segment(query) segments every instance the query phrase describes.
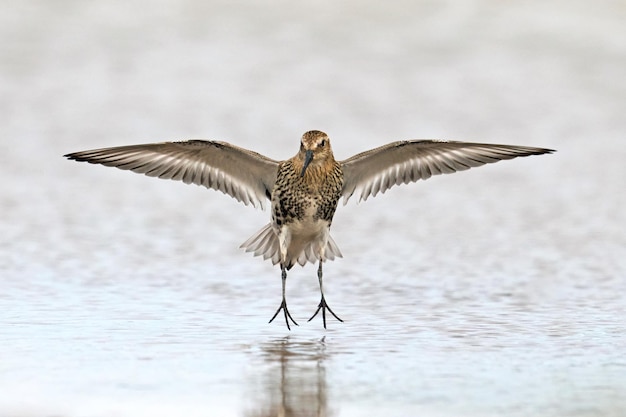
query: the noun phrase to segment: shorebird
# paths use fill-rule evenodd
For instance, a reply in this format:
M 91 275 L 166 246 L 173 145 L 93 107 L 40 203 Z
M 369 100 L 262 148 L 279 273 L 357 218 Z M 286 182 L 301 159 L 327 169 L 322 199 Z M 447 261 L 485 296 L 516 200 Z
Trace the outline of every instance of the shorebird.
M 321 296 L 317 309 L 308 321 L 312 320 L 321 310 L 324 328 L 326 328 L 326 310 L 339 321 L 343 322 L 326 303 L 323 288 L 323 262 L 343 256 L 330 234 L 330 228 L 339 199 L 343 197 L 344 204 L 356 193 L 360 202 L 384 192 L 393 186 L 427 179 L 434 175 L 452 173 L 512 158 L 552 153 L 551 149 L 533 147 L 437 140 L 411 140 L 394 142 L 353 156 L 343 161 L 335 161 L 328 134 L 313 129 L 302 136 L 298 153 L 293 157 L 284 161 L 276 161 L 260 154 L 222 141 L 193 140 L 125 146 L 83 151 L 65 155 L 68 159 L 115 167 L 149 176 L 192 183 L 220 191 L 247 205 L 264 208 L 269 199 L 271 210 L 271 221 L 240 246 L 245 250 L 281 266 L 282 300 L 270 323 L 282 312 L 288 329 L 291 323 L 298 325 L 288 310 L 285 294 L 287 272 L 297 263 L 303 266 L 308 262 L 318 262 L 317 274 Z

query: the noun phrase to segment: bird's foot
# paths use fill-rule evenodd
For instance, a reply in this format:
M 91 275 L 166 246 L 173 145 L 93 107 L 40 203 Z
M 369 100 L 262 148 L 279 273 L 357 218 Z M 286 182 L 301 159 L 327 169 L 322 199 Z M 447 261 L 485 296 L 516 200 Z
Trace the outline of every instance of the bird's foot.
M 286 301 L 287 300 L 283 299 L 279 307 L 273 316 L 269 321 L 270 324 L 277 316 L 282 309 L 283 311 L 285 319 L 285 320 L 288 330 L 290 330 L 290 327 L 289 320 L 298 327 L 298 324 L 292 317 L 289 312 L 287 306 Z
M 320 310 L 322 311 L 323 325 L 326 330 L 326 310 L 327 310 L 331 313 L 334 318 L 341 322 L 343 322 L 343 320 L 337 316 L 327 304 L 324 297 L 322 295 L 322 297 L 319 304 L 317 309 L 313 315 L 308 321 L 310 322 L 312 319 L 316 317 Z

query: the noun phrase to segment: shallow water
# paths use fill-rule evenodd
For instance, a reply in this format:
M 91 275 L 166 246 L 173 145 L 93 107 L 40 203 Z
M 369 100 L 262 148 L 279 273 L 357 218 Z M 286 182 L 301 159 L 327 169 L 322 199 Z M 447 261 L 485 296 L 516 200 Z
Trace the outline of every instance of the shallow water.
M 626 289 L 625 178 L 626 51 L 623 8 L 617 3 L 554 2 L 538 3 L 465 2 L 463 7 L 433 2 L 405 2 L 394 6 L 345 2 L 234 4 L 227 2 L 157 2 L 148 10 L 136 2 L 102 4 L 28 1 L 13 5 L 0 15 L 1 52 L 0 231 L 0 414 L 9 416 L 214 415 L 451 416 L 618 416 L 626 414 L 625 297 Z M 328 131 L 339 159 L 392 140 L 429 137 L 542 146 L 558 149 L 557 154 L 515 160 L 391 190 L 384 196 L 338 209 L 332 232 L 345 258 L 325 265 L 325 288 L 329 304 L 345 323 L 330 320 L 326 331 L 319 317 L 307 324 L 319 301 L 315 266 L 290 270 L 287 292 L 290 310 L 300 325 L 289 332 L 280 320 L 266 324 L 280 302 L 280 270 L 238 250 L 238 245 L 268 221 L 268 212 L 255 211 L 213 191 L 64 160 L 61 154 L 98 147 L 197 137 L 223 139 L 279 159 L 294 155 L 301 132 L 315 128 Z

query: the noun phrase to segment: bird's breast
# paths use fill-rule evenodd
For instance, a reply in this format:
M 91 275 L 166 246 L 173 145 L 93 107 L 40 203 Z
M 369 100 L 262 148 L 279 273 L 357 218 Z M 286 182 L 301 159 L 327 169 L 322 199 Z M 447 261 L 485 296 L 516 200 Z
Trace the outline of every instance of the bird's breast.
M 279 228 L 284 225 L 294 222 L 298 222 L 311 228 L 316 222 L 322 220 L 330 224 L 334 214 L 341 191 L 341 171 L 331 171 L 331 175 L 327 175 L 316 178 L 317 171 L 313 169 L 303 177 L 297 174 L 292 164 L 286 162 L 279 170 L 277 181 L 272 194 L 272 221 Z

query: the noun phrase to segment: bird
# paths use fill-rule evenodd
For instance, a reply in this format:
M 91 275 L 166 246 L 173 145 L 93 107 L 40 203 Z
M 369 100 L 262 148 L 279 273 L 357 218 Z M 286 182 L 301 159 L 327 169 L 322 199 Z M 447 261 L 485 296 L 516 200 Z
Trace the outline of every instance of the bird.
M 296 156 L 280 162 L 258 153 L 223 141 L 197 139 L 113 147 L 64 154 L 67 159 L 113 167 L 163 179 L 176 180 L 220 191 L 247 205 L 263 209 L 269 204 L 271 212 L 270 222 L 253 235 L 239 247 L 281 267 L 282 299 L 269 324 L 282 312 L 288 331 L 291 324 L 298 325 L 289 312 L 285 294 L 287 272 L 296 264 L 318 263 L 317 275 L 321 297 L 315 312 L 308 321 L 313 320 L 321 310 L 324 330 L 327 328 L 326 317 L 327 312 L 340 322 L 344 322 L 327 304 L 323 288 L 323 263 L 344 256 L 329 233 L 340 198 L 344 204 L 353 196 L 362 202 L 395 186 L 428 179 L 435 175 L 452 173 L 512 158 L 554 153 L 552 149 L 534 147 L 429 139 L 421 139 L 397 141 L 360 153 L 341 161 L 335 159 L 328 134 L 316 129 L 303 133 Z

